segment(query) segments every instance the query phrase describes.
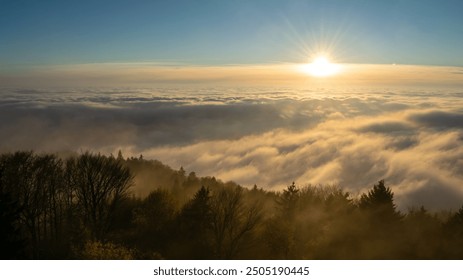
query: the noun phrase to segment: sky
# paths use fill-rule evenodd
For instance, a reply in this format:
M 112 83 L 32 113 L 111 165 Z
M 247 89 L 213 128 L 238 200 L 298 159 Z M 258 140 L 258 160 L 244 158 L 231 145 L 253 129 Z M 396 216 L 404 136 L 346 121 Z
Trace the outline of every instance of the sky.
M 461 14 L 463 2 L 458 0 L 399 0 L 381 1 L 359 0 L 308 0 L 202 1 L 141 1 L 101 0 L 64 1 L 0 0 L 0 65 L 3 71 L 30 66 L 99 63 L 134 63 L 147 62 L 204 65 L 297 63 L 306 62 L 313 52 L 328 51 L 338 62 L 370 64 L 401 64 L 463 66 L 463 18 Z
M 365 192 L 382 178 L 393 189 L 400 209 L 423 205 L 431 209 L 458 209 L 463 203 L 463 19 L 463 0 L 320 1 L 117 1 L 54 1 L 0 0 L 0 152 L 23 150 L 60 153 L 90 151 L 116 154 L 121 149 L 126 156 L 143 156 L 148 159 L 158 159 L 176 169 L 182 167 L 201 176 L 214 176 L 225 181 L 232 180 L 246 187 L 257 186 L 280 190 L 295 181 L 298 185 L 315 184 L 336 184 L 355 195 Z M 322 53 L 335 63 L 336 73 L 325 77 L 311 74 L 312 60 Z M 134 187 L 136 194 L 146 194 L 147 190 Z

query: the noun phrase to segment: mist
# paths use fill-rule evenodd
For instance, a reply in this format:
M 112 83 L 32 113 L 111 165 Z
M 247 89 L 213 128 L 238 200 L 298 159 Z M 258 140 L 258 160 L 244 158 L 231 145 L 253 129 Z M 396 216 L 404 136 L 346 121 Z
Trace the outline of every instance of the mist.
M 443 90 L 399 88 L 386 89 L 382 87 L 347 89 L 314 88 L 307 89 L 256 87 L 252 88 L 226 87 L 184 88 L 165 87 L 144 89 L 130 88 L 2 89 L 0 105 L 0 151 L 30 150 L 55 153 L 92 151 L 115 155 L 121 149 L 125 155 L 155 159 L 176 169 L 183 167 L 202 176 L 214 176 L 226 181 L 231 180 L 247 187 L 257 185 L 266 189 L 280 189 L 293 181 L 302 184 L 337 184 L 354 194 L 364 191 L 380 178 L 386 179 L 395 193 L 398 206 L 402 209 L 415 205 L 423 205 L 432 209 L 454 209 L 459 207 L 463 197 L 463 191 L 459 187 L 463 182 L 463 134 L 462 130 L 463 116 L 462 92 L 457 88 Z M 139 190 L 144 194 L 150 190 Z

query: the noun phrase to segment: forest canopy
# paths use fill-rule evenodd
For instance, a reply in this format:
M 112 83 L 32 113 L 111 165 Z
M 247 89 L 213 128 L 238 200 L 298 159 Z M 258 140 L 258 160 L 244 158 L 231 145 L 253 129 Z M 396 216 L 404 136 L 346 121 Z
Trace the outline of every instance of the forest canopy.
M 463 259 L 463 207 L 455 212 L 431 212 L 419 205 L 404 212 L 399 211 L 394 202 L 394 193 L 384 180 L 373 182 L 371 190 L 358 196 L 354 196 L 335 185 L 318 186 L 289 184 L 281 191 L 269 191 L 257 186 L 245 188 L 233 182 L 223 182 L 213 177 L 199 177 L 193 172 L 188 173 L 182 168 L 174 170 L 158 161 L 139 158 L 123 158 L 121 151 L 116 157 L 86 152 L 78 155 L 64 156 L 53 154 L 37 154 L 31 151 L 0 154 L 0 259 L 263 259 Z M 146 193 L 136 195 L 132 189 L 135 184 L 143 184 L 150 190 Z

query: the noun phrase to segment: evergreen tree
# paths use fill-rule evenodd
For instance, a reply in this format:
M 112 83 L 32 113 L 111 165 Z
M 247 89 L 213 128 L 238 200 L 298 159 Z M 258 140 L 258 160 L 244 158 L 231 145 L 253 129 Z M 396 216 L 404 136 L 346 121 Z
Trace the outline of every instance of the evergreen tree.
M 363 194 L 360 199 L 359 206 L 361 213 L 361 237 L 358 250 L 360 258 L 385 259 L 390 259 L 401 258 L 406 254 L 407 246 L 402 237 L 403 233 L 402 214 L 397 210 L 393 200 L 393 193 L 390 188 L 385 186 L 384 180 L 380 180 L 367 194 Z
M 380 180 L 368 193 L 361 196 L 359 205 L 360 209 L 364 210 L 371 213 L 374 216 L 382 223 L 396 222 L 402 219 L 402 215 L 400 212 L 396 210 L 396 206 L 394 203 L 394 195 L 390 188 L 385 186 L 384 180 Z
M 295 218 L 299 210 L 300 191 L 294 182 L 282 191 L 284 192 L 275 199 L 278 206 L 278 210 L 277 215 L 268 221 L 265 233 L 267 241 L 267 245 L 273 258 L 284 259 L 288 259 L 295 258 L 295 239 L 296 231 Z
M 211 231 L 211 197 L 209 189 L 202 186 L 195 194 L 193 198 L 183 207 L 178 218 L 178 222 L 180 231 L 178 238 L 180 243 L 182 243 L 182 249 L 180 253 L 178 253 L 179 257 L 183 258 L 204 259 L 208 259 L 212 258 Z
M 202 186 L 194 196 L 193 199 L 188 202 L 182 210 L 182 215 L 189 224 L 197 229 L 205 229 L 210 227 L 210 219 L 211 213 L 210 198 L 211 198 L 209 189 Z
M 124 161 L 124 156 L 123 158 L 122 152 L 120 149 L 118 152 L 117 159 L 116 157 L 117 161 Z
M 293 219 L 298 206 L 298 201 L 300 197 L 299 188 L 295 185 L 294 181 L 292 184 L 285 189 L 284 189 L 282 194 L 277 202 L 281 208 L 281 212 L 282 216 L 286 219 Z

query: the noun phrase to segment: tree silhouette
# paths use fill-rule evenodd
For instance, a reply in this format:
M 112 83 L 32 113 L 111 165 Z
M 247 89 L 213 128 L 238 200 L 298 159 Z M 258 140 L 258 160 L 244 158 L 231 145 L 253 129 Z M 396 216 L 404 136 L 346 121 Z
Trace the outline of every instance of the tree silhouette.
M 279 205 L 281 209 L 281 215 L 283 215 L 285 219 L 293 219 L 298 206 L 298 201 L 300 197 L 299 188 L 295 185 L 294 181 L 292 184 L 285 189 L 284 189 L 282 194 L 280 198 L 277 202 Z
M 248 206 L 244 204 L 243 197 L 243 191 L 241 187 L 225 188 L 218 191 L 211 199 L 211 217 L 213 237 L 215 245 L 215 253 L 217 258 L 222 259 L 231 259 L 236 255 L 245 236 L 252 231 L 261 219 L 260 209 L 258 205 L 252 205 Z
M 312 248 L 313 254 L 313 258 L 320 259 L 355 259 L 357 255 L 357 245 L 360 241 L 358 237 L 363 225 L 359 223 L 358 210 L 350 197 L 349 193 L 343 191 L 339 188 L 334 186 L 328 186 L 321 189 L 321 196 L 324 198 L 322 203 L 323 215 L 315 227 L 322 230 L 316 234 L 323 237 L 316 240 L 315 244 L 316 248 Z
M 124 159 L 123 154 L 122 156 L 122 151 L 120 150 L 119 149 L 118 154 L 116 159 L 119 161 L 123 161 Z
M 127 197 L 127 192 L 132 183 L 133 178 L 128 168 L 124 167 L 121 162 L 113 158 L 100 155 L 95 155 L 87 152 L 81 155 L 77 158 L 71 158 L 66 163 L 66 169 L 70 175 L 69 182 L 71 184 L 70 188 L 74 191 L 76 197 L 82 214 L 83 221 L 90 231 L 92 239 L 102 240 L 110 228 L 115 209 L 123 198 Z
M 441 254 L 445 239 L 442 233 L 442 223 L 436 216 L 432 214 L 422 206 L 419 208 L 410 208 L 404 220 L 404 227 L 403 236 L 406 241 L 403 247 L 407 248 L 403 258 L 412 259 L 436 259 Z
M 158 161 L 139 158 L 124 159 L 121 152 L 118 158 L 96 154 L 71 155 L 63 160 L 52 154 L 36 154 L 28 151 L 0 154 L 0 258 L 64 259 L 73 258 L 96 259 L 168 258 L 175 259 L 353 259 L 463 259 L 463 210 L 431 213 L 423 207 L 413 208 L 405 215 L 397 210 L 392 190 L 381 180 L 354 202 L 349 194 L 336 186 L 318 186 L 307 185 L 301 188 L 292 183 L 279 193 L 256 187 L 249 190 L 231 182 L 225 183 L 214 177 L 199 177 L 193 172 L 188 173 L 182 168 L 174 170 Z M 139 197 L 129 193 L 133 174 L 137 174 L 137 180 L 147 191 Z
M 402 217 L 401 213 L 396 210 L 396 206 L 393 199 L 394 195 L 390 188 L 385 186 L 384 180 L 380 180 L 367 194 L 363 194 L 360 199 L 359 207 L 363 210 L 369 211 L 370 213 L 383 223 L 385 222 L 388 223 L 400 221 Z
M 199 230 L 206 229 L 210 228 L 211 214 L 211 197 L 209 189 L 202 186 L 197 192 L 194 196 L 184 207 L 181 212 L 181 217 L 182 215 L 184 221 L 187 225 L 191 232 L 196 232 Z
M 384 180 L 380 180 L 367 194 L 363 194 L 360 199 L 359 207 L 363 216 L 361 221 L 363 234 L 359 250 L 360 258 L 367 258 L 366 256 L 383 259 L 392 259 L 396 256 L 401 256 L 405 254 L 406 248 L 401 235 L 403 231 L 402 219 L 403 215 L 397 210 L 393 200 L 393 193 L 390 188 L 385 186 Z
M 27 254 L 34 258 L 38 258 L 41 251 L 50 252 L 57 250 L 60 242 L 59 237 L 62 236 L 61 231 L 63 225 L 64 211 L 63 202 L 61 198 L 63 189 L 61 173 L 62 171 L 62 162 L 53 155 L 36 155 L 31 152 L 17 152 L 13 154 L 3 154 L 0 160 L 4 167 L 3 180 L 3 187 L 12 197 L 18 204 L 21 210 L 19 214 L 20 221 L 25 232 L 28 236 L 28 247 Z M 45 246 L 48 250 L 42 250 Z
M 463 205 L 457 212 L 452 214 L 448 220 L 444 225 L 444 230 L 446 254 L 444 258 L 459 259 L 463 258 L 463 249 L 462 251 L 463 245 Z
M 157 189 L 159 190 L 152 191 L 146 198 L 142 200 L 139 206 L 135 209 L 134 218 L 134 222 L 136 226 L 135 236 L 133 237 L 135 245 L 141 250 L 149 250 L 164 255 L 170 252 L 165 252 L 168 244 L 174 237 L 171 231 L 173 230 L 172 224 L 176 210 L 174 201 L 172 196 L 168 191 Z
M 20 214 L 21 210 L 17 201 L 14 200 L 10 193 L 5 190 L 2 183 L 2 170 L 0 167 L 0 259 L 20 259 L 24 258 L 25 242 L 20 231 L 19 224 L 20 226 Z
M 278 206 L 278 211 L 276 216 L 267 222 L 266 230 L 267 244 L 271 253 L 275 255 L 278 258 L 283 258 L 285 259 L 294 258 L 294 250 L 297 245 L 295 242 L 296 229 L 295 224 L 295 218 L 298 210 L 300 195 L 300 190 L 293 181 L 276 199 L 276 202 Z
M 202 186 L 195 194 L 192 199 L 185 204 L 178 217 L 179 234 L 178 239 L 181 244 L 179 258 L 183 258 L 188 257 L 196 259 L 210 259 L 213 257 L 211 240 L 212 239 L 211 230 L 212 228 L 211 197 L 209 189 Z

